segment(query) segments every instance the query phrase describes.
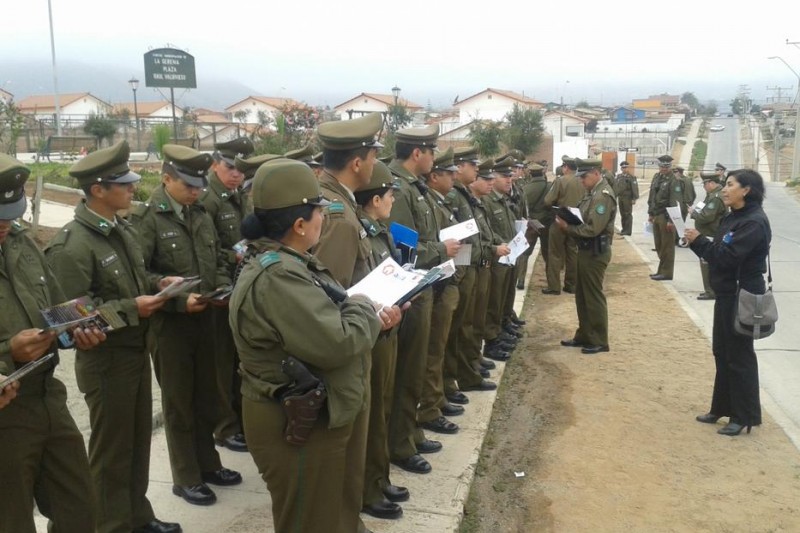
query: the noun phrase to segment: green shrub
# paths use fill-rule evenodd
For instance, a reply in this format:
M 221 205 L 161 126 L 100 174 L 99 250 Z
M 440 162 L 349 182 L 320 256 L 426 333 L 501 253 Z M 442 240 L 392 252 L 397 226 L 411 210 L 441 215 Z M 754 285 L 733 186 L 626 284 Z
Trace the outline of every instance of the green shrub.
M 155 147 L 158 157 L 162 159 L 162 150 L 164 145 L 170 142 L 172 134 L 171 128 L 165 124 L 159 124 L 154 126 L 152 130 L 153 143 Z

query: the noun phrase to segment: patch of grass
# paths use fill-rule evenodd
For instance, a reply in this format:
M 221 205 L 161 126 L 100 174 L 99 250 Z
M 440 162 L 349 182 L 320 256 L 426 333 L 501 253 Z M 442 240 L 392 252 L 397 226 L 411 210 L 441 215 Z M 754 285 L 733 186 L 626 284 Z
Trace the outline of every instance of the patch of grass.
M 701 139 L 698 139 L 695 143 L 693 148 L 689 167 L 688 171 L 700 171 L 704 166 L 708 148 L 707 143 Z
M 43 176 L 44 182 L 66 187 L 75 188 L 80 188 L 77 180 L 68 175 L 71 164 L 64 163 L 40 162 L 29 165 L 31 172 L 31 176 Z M 161 173 L 157 171 L 153 171 L 141 169 L 137 172 L 141 175 L 142 179 L 137 185 L 136 191 L 133 198 L 138 201 L 143 201 L 147 200 L 152 192 L 161 182 Z

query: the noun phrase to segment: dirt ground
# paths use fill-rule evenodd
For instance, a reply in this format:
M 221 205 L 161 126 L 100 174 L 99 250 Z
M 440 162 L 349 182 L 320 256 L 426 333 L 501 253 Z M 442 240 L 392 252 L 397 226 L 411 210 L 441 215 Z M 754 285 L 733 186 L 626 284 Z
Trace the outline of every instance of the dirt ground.
M 753 429 L 753 433 L 732 438 L 716 434 L 716 427 L 694 422 L 694 415 L 707 412 L 715 369 L 709 343 L 662 284 L 650 281 L 648 268 L 628 242 L 616 238 L 606 280 L 606 293 L 609 303 L 611 352 L 595 356 L 582 355 L 578 349 L 561 347 L 558 340 L 572 337 L 577 319 L 571 295 L 545 296 L 539 291 L 544 284 L 543 262 L 537 260 L 524 313 L 527 334 L 507 367 L 462 523 L 462 532 L 669 532 L 800 532 L 800 453 L 765 411 L 763 425 Z

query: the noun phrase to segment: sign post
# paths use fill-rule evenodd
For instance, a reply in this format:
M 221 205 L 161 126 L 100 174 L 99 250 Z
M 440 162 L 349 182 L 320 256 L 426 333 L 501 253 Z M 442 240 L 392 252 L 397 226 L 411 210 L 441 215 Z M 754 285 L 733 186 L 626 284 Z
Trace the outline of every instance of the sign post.
M 170 48 L 158 48 L 144 54 L 145 81 L 146 87 L 169 87 L 173 122 L 173 135 L 176 141 L 178 139 L 177 126 L 177 118 L 175 112 L 174 88 L 196 88 L 195 58 L 188 53 L 178 49 Z

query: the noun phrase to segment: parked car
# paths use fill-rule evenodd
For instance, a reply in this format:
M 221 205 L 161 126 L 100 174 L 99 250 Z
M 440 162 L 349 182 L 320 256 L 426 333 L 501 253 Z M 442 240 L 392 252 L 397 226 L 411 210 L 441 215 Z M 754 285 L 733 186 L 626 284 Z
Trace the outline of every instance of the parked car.
M 725 126 L 720 124 L 715 124 L 710 127 L 710 131 L 713 132 L 719 132 L 724 130 L 725 128 Z

